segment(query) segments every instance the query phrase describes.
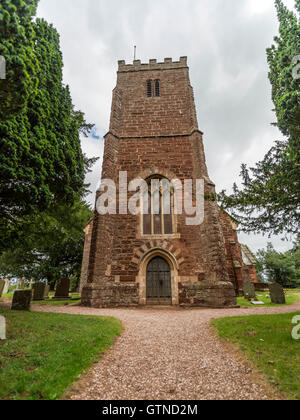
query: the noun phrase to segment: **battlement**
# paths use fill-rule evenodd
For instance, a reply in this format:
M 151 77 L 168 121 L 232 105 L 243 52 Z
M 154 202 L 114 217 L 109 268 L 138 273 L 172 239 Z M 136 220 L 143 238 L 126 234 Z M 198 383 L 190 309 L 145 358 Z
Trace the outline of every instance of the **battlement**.
M 180 61 L 173 61 L 172 58 L 165 58 L 163 62 L 159 62 L 155 59 L 150 59 L 148 63 L 141 63 L 141 60 L 135 60 L 132 64 L 128 64 L 123 60 L 118 61 L 118 72 L 127 72 L 144 71 L 163 70 L 167 70 L 184 68 L 188 68 L 187 61 L 187 57 L 180 57 Z

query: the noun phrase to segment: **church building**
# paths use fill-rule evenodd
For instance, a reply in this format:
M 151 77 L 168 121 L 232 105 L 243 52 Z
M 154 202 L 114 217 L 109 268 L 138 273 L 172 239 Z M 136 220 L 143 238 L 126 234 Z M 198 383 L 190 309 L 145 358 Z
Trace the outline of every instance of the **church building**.
M 254 259 L 247 255 L 247 248 L 239 246 L 234 219 L 220 209 L 216 201 L 215 186 L 208 174 L 203 143 L 203 134 L 198 127 L 193 91 L 190 82 L 186 56 L 177 61 L 167 58 L 161 63 L 151 59 L 146 65 L 137 60 L 128 65 L 123 61 L 118 62 L 117 85 L 113 92 L 110 127 L 105 140 L 102 180 L 113 180 L 116 186 L 117 197 L 121 196 L 119 174 L 127 172 L 128 183 L 136 179 L 144 180 L 149 187 L 149 211 L 136 214 L 120 210 L 115 214 L 100 214 L 96 207 L 94 217 L 87 227 L 82 269 L 81 288 L 83 305 L 98 308 L 104 307 L 156 305 L 173 305 L 203 307 L 232 307 L 236 305 L 236 296 L 244 280 L 257 281 Z M 152 180 L 167 181 L 179 180 L 184 184 L 185 180 L 204 181 L 204 218 L 198 225 L 186 224 L 188 214 L 175 211 L 174 190 L 171 194 L 170 212 L 164 212 L 163 195 L 159 189 L 158 209 L 154 210 L 151 192 Z M 197 198 L 194 191 L 192 199 L 194 205 Z M 98 190 L 96 202 L 102 194 Z M 129 198 L 135 193 L 129 192 Z

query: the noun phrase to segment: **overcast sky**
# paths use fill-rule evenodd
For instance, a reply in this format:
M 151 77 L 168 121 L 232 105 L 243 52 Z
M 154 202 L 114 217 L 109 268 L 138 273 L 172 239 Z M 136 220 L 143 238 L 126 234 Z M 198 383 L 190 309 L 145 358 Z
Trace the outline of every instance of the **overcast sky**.
M 83 151 L 89 155 L 101 157 L 88 179 L 92 184 L 93 193 L 88 199 L 94 206 L 94 194 L 101 175 L 101 161 L 103 152 L 103 136 L 108 131 L 112 94 L 116 81 L 117 61 L 124 58 L 128 64 L 133 62 L 133 46 L 137 44 L 137 58 L 147 63 L 152 57 L 162 61 L 165 57 L 171 57 L 175 60 L 187 55 L 190 68 L 191 81 L 194 88 L 199 127 L 205 134 L 204 140 L 210 177 L 216 182 L 218 191 L 231 188 L 238 179 L 241 163 L 253 164 L 262 159 L 274 141 L 282 137 L 278 130 L 270 125 L 275 118 L 272 112 L 271 87 L 267 76 L 268 70 L 265 50 L 272 44 L 273 38 L 278 32 L 278 23 L 273 0 L 40 0 L 38 14 L 56 27 L 61 37 L 61 45 L 64 61 L 64 81 L 70 86 L 74 105 L 85 113 L 88 121 L 96 124 L 94 136 L 82 142 Z M 255 251 L 266 246 L 268 237 L 240 234 L 240 239 Z M 284 250 L 292 245 L 273 237 L 272 241 L 278 250 Z M 285 0 L 286 4 L 292 9 L 295 0 Z

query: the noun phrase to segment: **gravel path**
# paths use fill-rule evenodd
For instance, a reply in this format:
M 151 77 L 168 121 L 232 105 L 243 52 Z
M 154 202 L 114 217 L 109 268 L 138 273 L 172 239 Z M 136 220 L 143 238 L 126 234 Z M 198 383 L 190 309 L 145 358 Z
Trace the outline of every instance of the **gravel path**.
M 68 398 L 74 400 L 149 400 L 243 400 L 280 399 L 279 395 L 269 387 L 262 376 L 253 370 L 239 353 L 227 348 L 214 334 L 209 325 L 210 320 L 218 317 L 258 314 L 290 313 L 300 311 L 300 303 L 288 307 L 245 309 L 202 309 L 184 310 L 168 308 L 128 309 L 91 309 L 80 307 L 33 307 L 37 311 L 75 314 L 113 316 L 121 320 L 124 325 L 124 332 L 111 350 L 105 353 L 100 362 L 78 381 L 70 392 Z

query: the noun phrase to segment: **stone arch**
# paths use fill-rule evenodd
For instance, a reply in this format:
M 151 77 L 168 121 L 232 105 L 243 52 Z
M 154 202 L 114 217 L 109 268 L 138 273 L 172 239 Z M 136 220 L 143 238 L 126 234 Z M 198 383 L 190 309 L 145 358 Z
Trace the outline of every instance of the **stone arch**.
M 166 249 L 160 248 L 158 247 L 147 250 L 139 261 L 138 268 L 138 274 L 137 281 L 139 285 L 139 301 L 140 305 L 147 305 L 146 289 L 147 273 L 147 268 L 152 259 L 158 256 L 161 257 L 167 261 L 170 267 L 171 275 L 172 304 L 173 305 L 179 305 L 178 286 L 178 278 L 179 264 L 177 260 L 176 256 Z
M 174 245 L 170 243 L 166 240 L 152 240 L 143 245 L 139 248 L 134 249 L 133 257 L 131 263 L 135 266 L 138 271 L 140 270 L 140 266 L 143 260 L 148 253 L 156 249 L 159 249 L 166 252 L 168 254 L 173 257 L 173 260 L 176 265 L 178 271 L 180 266 L 186 259 L 182 256 L 182 250 Z
M 171 171 L 167 169 L 161 168 L 155 166 L 151 166 L 151 167 L 138 174 L 137 178 L 144 179 L 144 180 L 152 176 L 156 175 L 160 175 L 164 177 L 170 181 L 175 180 L 173 179 L 178 179 L 178 176 L 174 173 Z

